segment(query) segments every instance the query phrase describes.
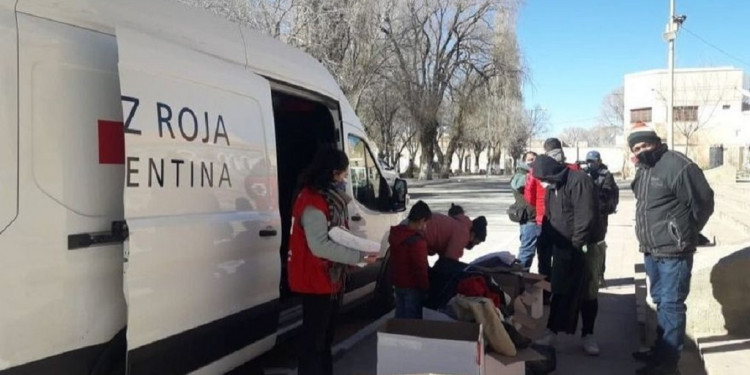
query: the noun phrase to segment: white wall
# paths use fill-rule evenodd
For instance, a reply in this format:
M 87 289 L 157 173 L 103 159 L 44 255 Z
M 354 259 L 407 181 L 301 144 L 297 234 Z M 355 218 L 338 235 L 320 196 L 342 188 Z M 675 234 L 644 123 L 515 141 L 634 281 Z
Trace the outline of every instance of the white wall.
M 723 144 L 727 146 L 738 146 L 750 143 L 750 133 L 746 137 L 749 117 L 741 111 L 743 97 L 739 89 L 749 82 L 742 70 L 733 68 L 708 68 L 704 69 L 679 69 L 675 71 L 675 83 L 674 106 L 698 106 L 698 121 L 704 129 L 696 134 L 696 138 L 700 137 L 702 143 L 711 144 Z M 666 138 L 667 102 L 669 76 L 667 70 L 653 70 L 626 75 L 624 88 L 625 120 L 625 132 L 631 125 L 630 110 L 640 108 L 652 108 L 652 121 L 649 125 L 653 126 L 662 138 Z M 677 128 L 675 134 L 675 144 L 677 149 L 684 143 Z M 729 109 L 723 109 L 726 104 Z

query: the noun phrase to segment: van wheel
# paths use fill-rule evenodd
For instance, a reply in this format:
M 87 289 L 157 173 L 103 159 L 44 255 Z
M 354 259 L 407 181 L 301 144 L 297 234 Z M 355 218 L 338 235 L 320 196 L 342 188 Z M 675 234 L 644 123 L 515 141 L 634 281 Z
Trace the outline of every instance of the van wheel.
M 388 249 L 382 261 L 378 275 L 371 308 L 370 311 L 373 316 L 378 318 L 394 309 L 395 303 L 394 292 L 393 287 L 389 273 L 390 253 L 390 249 Z

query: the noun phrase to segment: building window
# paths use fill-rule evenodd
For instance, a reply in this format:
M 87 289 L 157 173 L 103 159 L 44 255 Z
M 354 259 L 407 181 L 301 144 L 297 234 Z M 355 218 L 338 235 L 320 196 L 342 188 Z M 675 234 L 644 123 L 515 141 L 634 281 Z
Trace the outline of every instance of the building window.
M 742 105 L 742 111 L 745 112 L 750 111 L 750 103 L 746 102 L 743 102 Z
M 652 121 L 652 108 L 644 108 L 632 109 L 630 112 L 630 118 L 631 123 L 644 122 L 648 123 Z
M 729 110 L 731 107 L 731 105 L 726 104 L 721 107 L 725 110 Z
M 698 106 L 678 106 L 674 108 L 674 121 L 690 122 L 694 122 L 698 121 Z

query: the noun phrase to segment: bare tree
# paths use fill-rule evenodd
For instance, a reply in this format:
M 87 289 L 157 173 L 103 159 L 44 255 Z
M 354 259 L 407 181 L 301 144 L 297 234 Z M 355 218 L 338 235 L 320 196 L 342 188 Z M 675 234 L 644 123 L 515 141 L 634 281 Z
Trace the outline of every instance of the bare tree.
M 624 101 L 624 90 L 622 86 L 607 94 L 603 99 L 601 104 L 599 120 L 603 127 L 617 127 L 622 128 L 624 123 L 624 112 L 625 108 Z
M 563 129 L 559 135 L 559 139 L 564 143 L 570 146 L 575 147 L 582 142 L 588 142 L 589 138 L 589 130 L 581 127 L 570 127 Z
M 486 0 L 408 0 L 399 2 L 385 17 L 382 30 L 388 38 L 397 62 L 395 87 L 401 92 L 408 110 L 420 127 L 421 161 L 420 179 L 431 179 L 436 140 L 439 126 L 438 113 L 451 83 L 460 69 L 484 71 L 493 63 L 491 57 L 491 14 L 497 9 L 496 1 Z

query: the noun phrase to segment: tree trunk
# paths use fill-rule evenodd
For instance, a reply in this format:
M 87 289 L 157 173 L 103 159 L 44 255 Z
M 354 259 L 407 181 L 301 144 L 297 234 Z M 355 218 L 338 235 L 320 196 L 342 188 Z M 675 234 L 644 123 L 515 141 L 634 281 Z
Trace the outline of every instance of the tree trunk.
M 437 141 L 437 139 L 434 144 L 434 148 L 437 159 L 438 167 L 437 165 L 439 171 L 442 171 L 443 168 L 446 163 L 446 156 L 442 151 Z M 438 178 L 443 178 L 442 176 L 442 172 L 441 172 Z
M 440 178 L 449 178 L 450 176 L 451 169 L 453 157 L 456 152 L 458 145 L 457 137 L 453 137 L 449 143 L 443 159 L 443 163 L 441 166 L 441 171 Z M 459 170 L 462 163 L 459 162 Z
M 435 153 L 434 150 L 435 140 L 437 133 L 437 127 L 431 125 L 434 124 L 423 124 L 420 136 L 421 154 L 419 178 L 421 180 L 433 180 L 433 161 Z

